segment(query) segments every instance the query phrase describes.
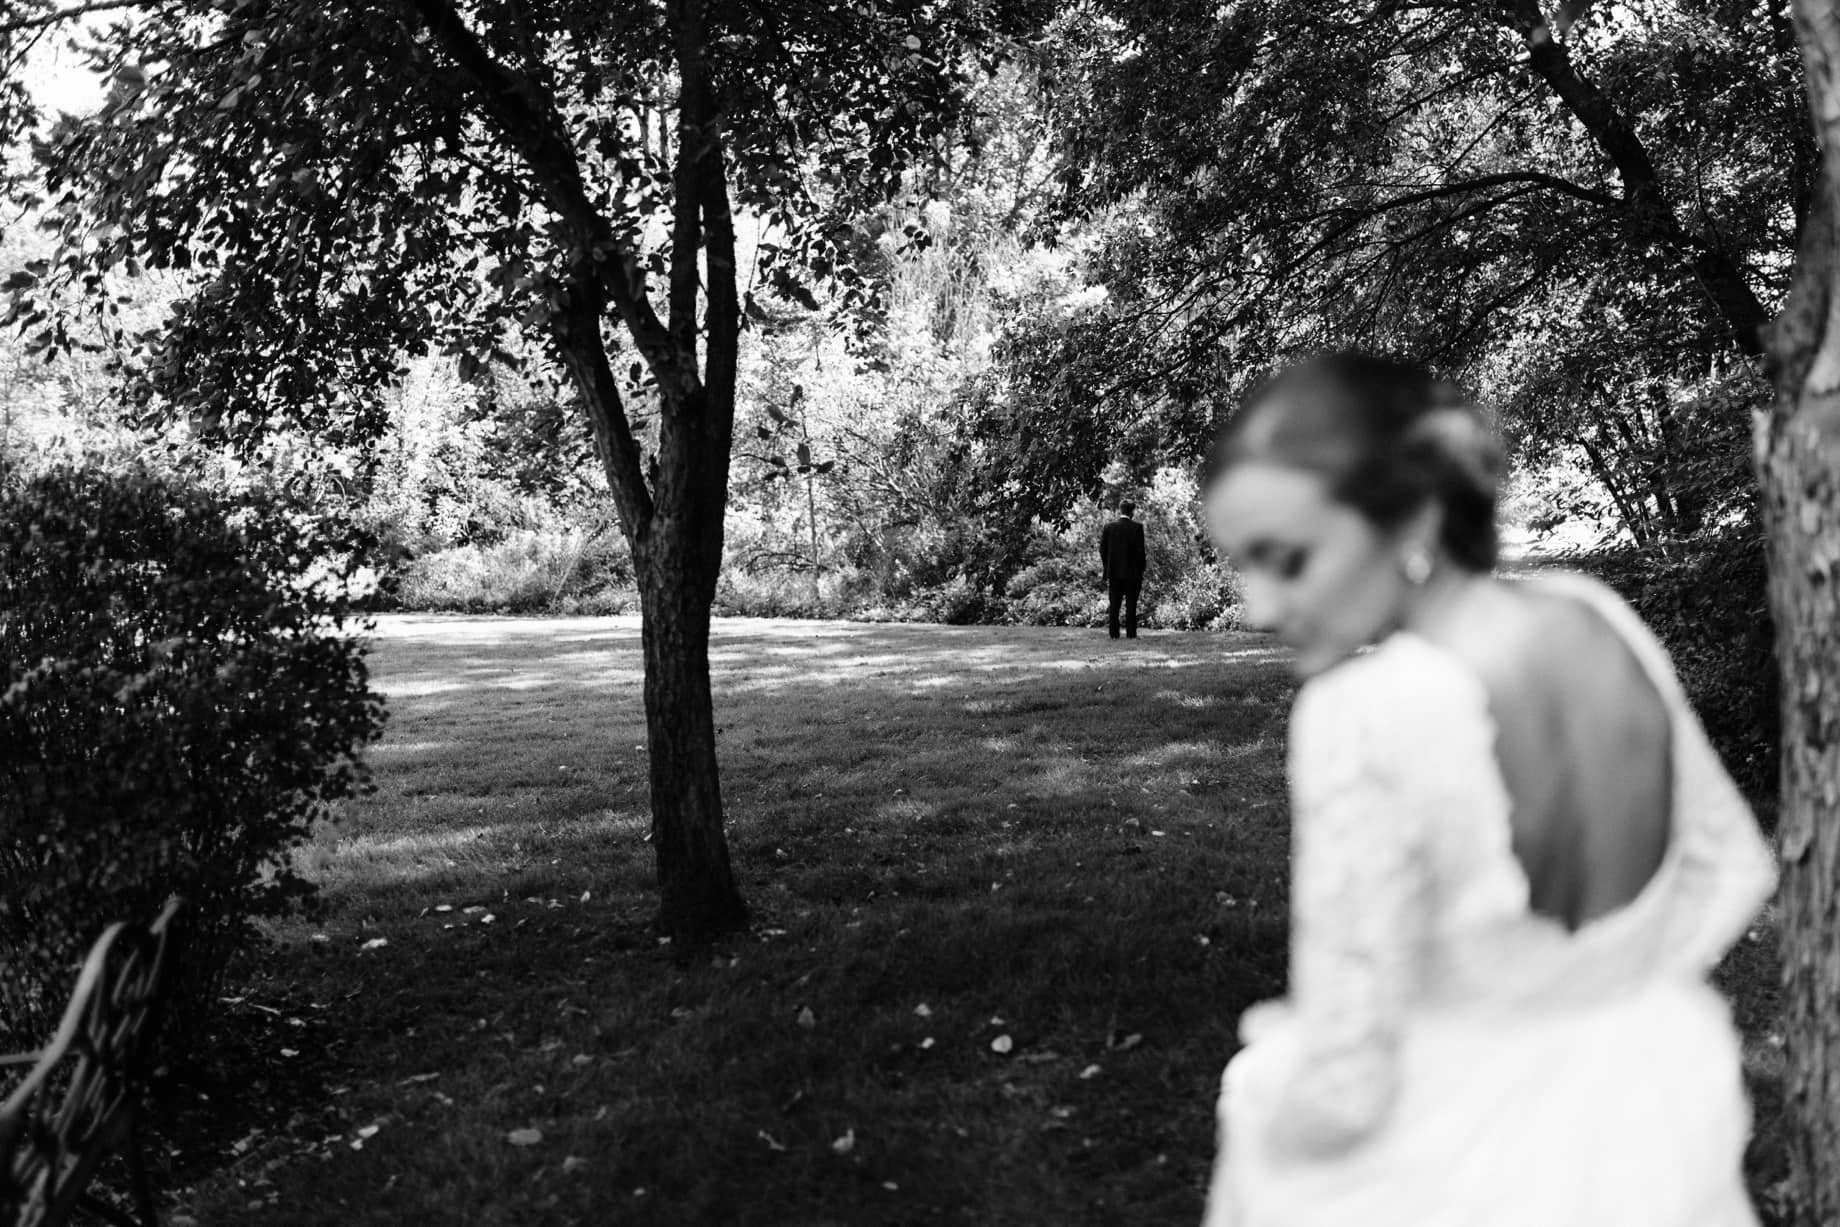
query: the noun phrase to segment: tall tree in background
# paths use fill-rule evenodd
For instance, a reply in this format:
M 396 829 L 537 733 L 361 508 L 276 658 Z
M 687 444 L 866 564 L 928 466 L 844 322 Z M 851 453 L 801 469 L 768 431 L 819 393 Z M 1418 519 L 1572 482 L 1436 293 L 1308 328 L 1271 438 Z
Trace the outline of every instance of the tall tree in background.
M 904 164 L 951 131 L 971 79 L 1027 21 L 1027 5 L 975 0 L 657 0 L 387 0 L 190 0 L 102 5 L 0 0 L 0 61 L 18 62 L 32 42 L 91 10 L 137 12 L 85 37 L 112 90 L 97 115 L 61 123 L 37 151 L 45 209 L 63 241 L 58 261 L 28 269 L 9 286 L 35 352 L 68 348 L 76 331 L 51 292 L 75 284 L 106 321 L 112 287 L 143 265 L 195 274 L 195 288 L 164 329 L 136 336 L 129 382 L 149 417 L 187 419 L 206 438 L 247 443 L 278 427 L 359 442 L 384 428 L 379 392 L 397 378 L 396 355 L 441 350 L 459 354 L 463 371 L 541 353 L 565 376 L 594 439 L 632 556 L 641 594 L 654 837 L 665 931 L 690 937 L 735 928 L 747 919 L 726 849 L 708 663 L 710 611 L 722 554 L 739 347 L 753 287 L 809 302 L 808 280 L 853 284 L 837 220 L 897 187 Z M 39 118 L 16 83 L 0 91 L 0 113 L 16 139 Z M 745 264 L 736 216 L 762 228 Z
M 1800 1225 L 1819 1227 L 1840 1221 L 1840 951 L 1840 7 L 1831 0 L 1796 0 L 1793 11 L 1806 63 L 1809 106 L 1821 152 L 1820 176 L 1804 226 L 1790 300 L 1768 335 L 1777 400 L 1757 421 L 1756 452 L 1769 538 L 1771 600 L 1778 631 L 1783 740 L 1780 839 L 1784 869 L 1781 893 L 1785 971 L 1785 1034 L 1789 1051 L 1788 1098 L 1795 1122 L 1791 1173 Z
M 1459 371 L 1516 426 L 1543 432 L 1545 445 L 1598 451 L 1617 493 L 1639 488 L 1653 505 L 1633 508 L 1633 530 L 1691 531 L 1700 514 L 1666 479 L 1688 458 L 1670 442 L 1698 429 L 1652 388 L 1718 384 L 1762 354 L 1759 331 L 1785 291 L 1797 220 L 1813 180 L 1814 154 L 1800 107 L 1794 29 L 1771 0 L 1656 0 L 1599 5 L 1581 22 L 1548 24 L 1542 0 L 1321 0 L 1089 0 L 1064 10 L 1047 79 L 1057 115 L 1067 213 L 1096 220 L 1115 215 L 1089 273 L 1108 295 L 1084 313 L 1010 338 L 1013 418 L 1094 419 L 1117 448 L 1142 421 L 1172 445 L 1207 436 L 1206 420 L 1287 353 L 1349 343 L 1399 349 Z M 1630 405 L 1656 438 L 1632 449 L 1621 428 Z M 1741 469 L 1747 414 L 1725 433 Z M 1628 364 L 1603 359 L 1638 345 Z M 1547 367 L 1527 379 L 1529 355 Z

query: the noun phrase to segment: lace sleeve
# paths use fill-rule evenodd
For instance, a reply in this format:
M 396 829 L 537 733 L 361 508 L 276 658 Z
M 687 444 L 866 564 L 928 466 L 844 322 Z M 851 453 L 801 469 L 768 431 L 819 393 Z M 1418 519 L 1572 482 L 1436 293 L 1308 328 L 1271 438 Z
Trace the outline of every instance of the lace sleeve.
M 1296 1155 L 1330 1155 L 1355 1145 L 1383 1121 L 1396 1095 L 1398 1031 L 1430 924 L 1430 891 L 1422 835 L 1425 818 L 1388 722 L 1396 716 L 1368 702 L 1381 679 L 1361 661 L 1347 678 L 1327 675 L 1306 687 L 1294 710 L 1289 744 L 1294 848 L 1290 1010 L 1303 1050 L 1275 1119 L 1273 1145 Z M 1394 679 L 1386 687 L 1413 688 L 1413 679 Z

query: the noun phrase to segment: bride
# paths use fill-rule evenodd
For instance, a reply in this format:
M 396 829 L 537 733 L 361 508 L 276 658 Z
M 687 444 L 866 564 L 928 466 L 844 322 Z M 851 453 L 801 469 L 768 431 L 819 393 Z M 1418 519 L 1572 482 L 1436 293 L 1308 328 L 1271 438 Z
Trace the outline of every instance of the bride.
M 1292 714 L 1289 753 L 1294 829 L 1290 995 L 1248 1010 L 1219 1098 L 1220 1142 L 1205 1227 L 1752 1227 L 1740 1166 L 1750 1122 L 1728 1008 L 1704 978 L 1773 890 L 1775 866 L 1748 809 L 1713 752 L 1659 643 L 1613 591 L 1584 576 L 1554 573 L 1520 583 L 1494 578 L 1496 451 L 1475 410 L 1420 368 L 1348 352 L 1294 366 L 1254 396 L 1220 440 L 1206 486 L 1208 526 L 1238 568 L 1247 617 L 1293 647 L 1304 684 Z

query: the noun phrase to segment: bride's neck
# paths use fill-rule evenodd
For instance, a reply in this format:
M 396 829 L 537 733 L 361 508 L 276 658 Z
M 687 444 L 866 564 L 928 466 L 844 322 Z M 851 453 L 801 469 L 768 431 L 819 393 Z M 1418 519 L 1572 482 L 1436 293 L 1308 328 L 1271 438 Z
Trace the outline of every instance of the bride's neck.
M 1428 638 L 1437 639 L 1476 606 L 1491 599 L 1499 587 L 1493 577 L 1455 567 L 1447 562 L 1436 570 L 1428 581 L 1408 596 L 1400 622 L 1402 628 Z

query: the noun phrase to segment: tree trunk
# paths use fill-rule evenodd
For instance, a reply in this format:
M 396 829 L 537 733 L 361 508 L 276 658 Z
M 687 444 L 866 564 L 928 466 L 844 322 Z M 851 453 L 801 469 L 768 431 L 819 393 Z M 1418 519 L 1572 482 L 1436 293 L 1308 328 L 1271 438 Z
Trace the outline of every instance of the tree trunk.
M 746 926 L 749 914 L 734 880 L 724 833 L 724 813 L 718 771 L 709 662 L 710 602 L 698 559 L 668 532 L 655 532 L 636 559 L 643 615 L 644 693 L 649 747 L 652 831 L 661 899 L 658 926 L 666 935 L 697 940 Z
M 1777 631 L 1782 723 L 1781 840 L 1785 1034 L 1789 1055 L 1787 1096 L 1792 1120 L 1792 1176 L 1799 1223 L 1811 1227 L 1840 1224 L 1840 1009 L 1840 799 L 1840 265 L 1835 230 L 1840 214 L 1840 14 L 1831 0 L 1796 0 L 1795 17 L 1808 69 L 1811 111 L 1823 151 L 1823 171 L 1803 229 L 1794 280 L 1786 307 L 1767 337 L 1777 395 L 1773 409 L 1756 423 L 1757 460 L 1769 546 L 1771 603 Z

